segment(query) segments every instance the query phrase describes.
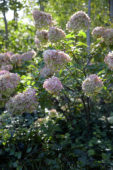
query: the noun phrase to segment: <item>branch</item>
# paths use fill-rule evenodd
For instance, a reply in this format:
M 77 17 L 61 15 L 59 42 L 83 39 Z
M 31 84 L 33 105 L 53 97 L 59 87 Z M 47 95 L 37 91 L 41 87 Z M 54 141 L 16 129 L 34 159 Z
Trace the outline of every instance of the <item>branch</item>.
M 7 43 L 8 39 L 8 25 L 6 17 L 6 15 L 5 11 L 2 11 L 4 21 L 5 27 L 5 36 L 6 44 L 5 45 L 7 49 L 8 46 L 8 41 Z

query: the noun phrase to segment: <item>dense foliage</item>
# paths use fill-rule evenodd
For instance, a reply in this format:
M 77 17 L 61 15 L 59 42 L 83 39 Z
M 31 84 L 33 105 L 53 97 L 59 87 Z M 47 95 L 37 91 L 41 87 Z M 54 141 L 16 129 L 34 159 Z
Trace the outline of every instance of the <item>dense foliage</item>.
M 103 6 L 103 3 L 97 1 L 91 3 L 93 8 L 91 18 L 85 13 L 87 10 L 86 6 L 87 2 L 83 0 L 74 2 L 73 0 L 66 2 L 57 0 L 54 4 L 53 0 L 40 2 L 37 2 L 41 10 L 31 7 L 37 3 L 30 4 L 30 1 L 15 2 L 14 5 L 11 0 L 5 2 L 0 3 L 0 9 L 4 16 L 5 30 L 1 25 L 0 44 L 1 51 L 0 58 L 0 125 L 0 169 L 3 170 L 24 170 L 28 169 L 33 170 L 37 169 L 42 170 L 63 170 L 67 169 L 74 170 L 108 170 L 113 167 L 113 139 L 112 135 L 113 125 L 113 87 L 112 89 L 113 82 L 112 78 L 113 64 L 113 29 L 110 27 L 108 17 L 104 18 L 102 11 L 95 22 L 92 19 L 96 10 L 95 4 Z M 28 25 L 18 20 L 18 9 L 23 9 L 29 18 L 34 21 L 34 25 L 30 24 Z M 9 8 L 15 11 L 15 20 L 7 22 L 5 15 Z M 92 29 L 90 52 L 87 44 L 87 36 L 86 32 L 89 27 Z M 105 0 L 105 5 L 106 13 L 108 13 L 108 4 Z M 43 11 L 49 11 L 53 16 Z M 63 12 L 59 10 L 63 6 Z M 52 8 L 48 7 L 47 2 Z M 75 14 L 75 5 L 77 5 Z M 58 24 L 53 20 L 56 19 Z M 68 12 L 66 16 L 64 12 Z M 63 32 L 61 28 L 65 28 Z

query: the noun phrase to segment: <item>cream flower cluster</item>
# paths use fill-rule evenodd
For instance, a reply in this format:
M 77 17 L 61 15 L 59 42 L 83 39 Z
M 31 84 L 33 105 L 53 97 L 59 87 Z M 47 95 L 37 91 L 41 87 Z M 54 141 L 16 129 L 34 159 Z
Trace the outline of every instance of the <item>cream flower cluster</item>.
M 37 47 L 40 47 L 40 45 L 45 44 L 49 41 L 48 40 L 51 42 L 57 42 L 65 38 L 65 32 L 63 30 L 56 27 L 50 27 L 49 31 L 45 30 L 40 31 L 38 30 L 37 30 L 35 38 L 35 45 L 36 43 Z
M 35 51 L 28 51 L 28 52 L 21 54 L 14 54 L 10 52 L 5 53 L 1 53 L 0 56 L 0 70 L 8 70 L 8 71 L 12 70 L 14 65 L 19 66 L 20 66 L 27 61 L 31 61 L 33 57 L 35 57 L 36 54 Z
M 50 42 L 56 42 L 62 40 L 64 37 L 65 39 L 65 32 L 63 30 L 56 27 L 50 27 L 48 34 L 48 39 L 49 37 Z
M 3 70 L 5 71 L 1 71 L 0 74 L 0 94 L 1 94 L 7 97 L 11 95 L 15 90 L 15 89 L 19 83 L 20 81 L 20 76 L 19 78 L 18 74 L 7 72 L 9 71 Z
M 53 75 L 55 71 L 50 68 L 49 68 L 46 66 L 44 66 L 40 71 L 40 73 L 41 77 L 45 77 L 52 76 Z
M 5 53 L 1 53 L 0 56 L 0 66 L 9 64 L 10 63 L 10 59 L 8 55 Z
M 45 12 L 40 11 L 36 8 L 34 8 L 33 12 L 33 16 L 35 23 L 36 28 L 40 29 L 45 28 L 46 28 L 52 25 L 52 16 L 49 14 Z
M 8 99 L 9 98 L 7 98 L 2 94 L 0 94 L 0 108 L 2 108 L 6 105 L 5 104 Z M 7 73 L 9 73 L 9 71 L 3 70 L 1 71 L 0 72 L 0 76 L 3 75 Z M 9 96 L 8 95 L 8 97 L 9 97 Z
M 0 70 L 0 75 L 3 75 L 10 72 L 6 70 L 2 70 L 1 72 Z
M 14 92 L 16 88 L 20 81 L 20 78 L 17 74 L 13 73 L 8 72 L 10 71 L 3 70 L 1 71 L 0 72 L 0 108 L 4 107 L 5 105 L 5 104 L 9 98 Z
M 82 89 L 86 95 L 91 96 L 97 93 L 99 93 L 103 86 L 103 82 L 102 81 L 96 74 L 93 74 L 91 75 L 84 80 L 82 84 Z
M 34 51 L 29 51 L 25 53 L 24 53 L 20 55 L 21 54 L 15 54 L 10 57 L 10 60 L 13 65 L 21 66 L 21 65 L 27 61 L 31 61 L 34 56 L 35 58 L 36 52 Z
M 90 19 L 88 15 L 84 12 L 83 11 L 79 11 L 77 12 L 71 16 L 71 17 L 66 26 L 67 28 L 68 29 L 72 31 L 74 31 L 82 29 L 88 29 L 88 28 L 90 24 Z
M 19 54 L 13 54 L 10 58 L 11 63 L 14 65 L 20 66 L 21 64 L 21 55 Z
M 104 62 L 108 65 L 109 69 L 113 70 L 113 50 L 111 53 L 110 51 L 106 57 L 105 56 Z
M 94 36 L 98 38 L 98 37 L 102 37 L 103 38 L 106 45 L 112 45 L 113 43 L 113 29 L 111 28 L 97 27 L 93 29 L 92 34 Z
M 13 69 L 13 67 L 10 63 L 9 65 L 2 65 L 0 69 L 1 70 L 5 70 L 9 71 Z
M 46 52 L 45 50 L 43 54 L 45 65 L 46 63 L 47 67 L 51 68 L 53 70 L 57 70 L 61 68 L 61 66 L 62 66 L 67 63 L 71 61 L 70 57 L 68 57 L 70 56 L 66 54 L 62 51 L 54 50 L 46 50 Z
M 6 53 L 1 53 L 0 56 L 0 70 L 8 70 L 9 71 L 13 69 L 13 67 L 10 62 L 10 56 L 13 54 L 9 52 Z
M 38 104 L 36 97 L 36 93 L 35 89 L 32 89 L 30 88 L 25 91 L 26 92 L 20 93 L 18 94 L 13 97 L 12 96 L 6 104 L 6 108 L 9 113 L 16 114 L 21 114 L 26 112 L 31 113 L 35 111 L 36 111 Z
M 29 61 L 37 54 L 33 51 L 28 51 L 28 52 L 21 54 L 15 54 L 11 52 L 4 53 L 0 54 L 0 108 L 3 108 L 8 100 L 9 100 L 10 97 L 14 95 L 16 91 L 15 91 L 20 81 L 20 76 L 19 78 L 18 74 L 12 73 L 8 71 L 11 70 L 12 70 L 14 65 L 19 66 L 20 66 L 27 61 Z M 29 93 L 29 91 L 26 92 L 26 93 L 28 92 L 29 94 L 29 100 L 30 98 L 30 94 L 31 96 L 31 100 L 33 99 L 32 96 L 34 95 L 33 93 Z M 28 108 L 31 109 L 35 106 L 33 105 Z M 11 106 L 14 107 L 16 106 Z M 27 105 L 26 108 L 28 107 Z M 32 105 L 32 102 L 31 103 Z
M 113 43 L 113 29 L 106 29 L 102 37 L 103 37 L 104 41 L 106 45 L 112 45 Z
M 45 65 L 46 65 L 43 69 L 41 73 L 44 76 L 42 77 L 46 77 L 49 76 L 53 74 L 57 71 L 62 68 L 62 66 L 71 61 L 70 57 L 62 51 L 54 50 L 46 50 L 46 52 L 45 50 L 43 54 Z M 45 81 L 43 85 L 43 89 L 44 88 L 48 91 L 53 94 L 58 94 L 59 92 L 63 87 L 59 79 L 58 78 L 53 76 L 53 77 L 50 78 L 46 80 Z
M 23 62 L 30 61 L 36 56 L 36 52 L 34 51 L 29 51 L 27 52 L 22 54 L 21 57 L 21 61 Z
M 54 76 L 50 78 L 45 80 L 44 85 L 43 83 L 43 88 L 44 88 L 49 92 L 52 94 L 58 94 L 63 88 L 61 81 L 56 77 L 55 78 Z
M 38 39 L 40 43 L 47 43 L 48 39 L 48 32 L 46 30 L 38 31 L 37 29 L 36 36 L 37 40 Z
M 40 43 L 39 39 L 35 36 L 34 42 L 35 42 L 37 48 L 40 48 Z
M 92 32 L 92 35 L 98 38 L 98 37 L 102 37 L 104 35 L 105 29 L 104 27 L 95 27 Z
M 35 23 L 36 28 L 38 29 L 36 33 L 35 39 L 34 41 L 37 47 L 40 48 L 41 46 L 42 45 L 43 45 L 48 42 L 48 40 L 51 42 L 56 42 L 62 40 L 65 36 L 65 32 L 63 30 L 56 27 L 51 26 L 54 24 L 54 23 L 52 19 L 52 16 L 49 14 L 45 12 L 41 11 L 40 11 L 36 8 L 34 8 L 33 12 L 33 16 Z M 44 28 L 49 29 L 49 31 L 45 30 L 43 30 L 42 29 L 46 29 Z M 42 30 L 43 31 L 39 31 L 41 30 Z

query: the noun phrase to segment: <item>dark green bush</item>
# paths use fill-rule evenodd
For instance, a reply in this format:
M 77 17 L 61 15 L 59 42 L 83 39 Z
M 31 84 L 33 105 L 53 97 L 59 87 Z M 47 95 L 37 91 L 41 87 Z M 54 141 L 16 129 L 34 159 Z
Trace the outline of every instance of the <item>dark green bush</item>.
M 88 169 L 86 170 L 95 169 L 99 169 L 105 170 L 110 168 L 113 164 L 112 159 L 113 161 L 113 143 L 112 130 L 113 126 L 111 125 L 103 119 L 99 120 L 92 115 L 90 123 L 90 130 L 86 125 L 84 118 L 84 114 L 81 113 L 81 115 L 77 115 L 75 119 L 67 123 L 63 115 L 51 116 L 47 116 L 44 118 L 38 118 L 36 114 L 25 114 L 22 116 L 11 117 L 9 114 L 1 115 L 1 119 L 0 124 L 1 122 L 0 139 L 0 169 L 18 169 L 16 170 L 25 169 L 33 169 L 46 170 L 46 169 L 50 170 L 54 169 L 58 170 L 73 169 L 71 170 L 78 169 Z

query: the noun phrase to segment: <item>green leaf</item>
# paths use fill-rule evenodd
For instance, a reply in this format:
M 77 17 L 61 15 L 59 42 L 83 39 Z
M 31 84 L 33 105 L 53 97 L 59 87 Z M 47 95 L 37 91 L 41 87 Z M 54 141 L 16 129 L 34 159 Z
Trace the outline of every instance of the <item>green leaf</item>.
M 79 46 L 83 46 L 87 47 L 87 44 L 86 44 L 82 42 L 77 42 L 76 46 L 78 47 Z
M 96 152 L 92 149 L 90 149 L 89 151 L 88 149 L 88 154 L 89 156 L 93 156 L 95 153 Z
M 84 31 L 80 30 L 78 34 L 79 38 L 80 37 L 86 38 L 86 33 Z
M 32 148 L 33 147 L 29 147 L 26 152 L 28 153 L 31 152 Z

